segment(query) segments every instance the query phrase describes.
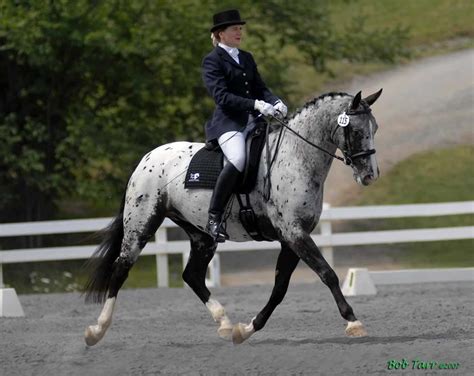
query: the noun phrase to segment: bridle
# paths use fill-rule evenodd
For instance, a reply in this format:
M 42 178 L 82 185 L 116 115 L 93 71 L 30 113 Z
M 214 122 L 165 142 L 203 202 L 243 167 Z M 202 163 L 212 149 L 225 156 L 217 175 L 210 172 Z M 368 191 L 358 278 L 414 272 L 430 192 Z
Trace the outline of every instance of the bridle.
M 354 160 L 377 153 L 375 149 L 361 150 L 362 151 L 353 152 L 349 132 L 350 122 L 344 127 L 338 124 L 332 132 L 331 135 L 331 140 L 339 128 L 343 128 L 344 132 L 344 146 L 341 150 L 343 157 L 334 154 L 310 141 L 291 128 L 288 123 L 272 115 L 271 115 L 273 119 L 280 123 L 285 128 L 304 141 L 313 147 L 324 152 L 332 157 L 341 161 L 352 168 Z M 372 113 L 370 107 L 364 106 L 364 110 L 355 110 L 350 109 L 343 113 L 348 116 L 355 116 Z M 277 149 L 278 151 L 279 142 L 277 143 Z M 281 140 L 281 132 L 280 134 L 279 141 Z
M 347 126 L 343 127 L 344 135 L 344 149 L 341 150 L 344 156 L 344 163 L 349 166 L 353 167 L 353 161 L 356 159 L 377 153 L 375 149 L 362 150 L 357 152 L 353 152 L 352 146 L 350 140 L 349 127 L 351 126 L 350 122 Z M 370 114 L 372 110 L 368 106 L 361 110 L 350 110 L 346 112 L 346 115 L 351 116 L 356 116 L 366 114 Z M 331 138 L 333 137 L 334 133 L 339 129 L 339 124 L 332 133 Z

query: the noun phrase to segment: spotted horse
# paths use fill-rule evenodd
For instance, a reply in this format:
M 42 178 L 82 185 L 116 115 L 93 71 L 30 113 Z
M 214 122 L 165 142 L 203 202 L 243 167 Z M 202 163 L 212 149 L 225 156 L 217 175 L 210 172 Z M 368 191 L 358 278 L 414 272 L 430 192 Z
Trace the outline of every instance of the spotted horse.
M 249 197 L 256 216 L 258 225 L 266 238 L 281 242 L 281 249 L 277 261 L 274 286 L 267 304 L 248 324 L 240 323 L 233 325 L 224 308 L 211 294 L 204 281 L 208 265 L 215 253 L 217 245 L 205 230 L 208 206 L 212 192 L 206 189 L 185 189 L 182 178 L 176 179 L 177 172 L 186 171 L 191 159 L 205 144 L 200 143 L 176 142 L 159 146 L 144 156 L 131 176 L 118 215 L 104 231 L 103 241 L 89 261 L 90 276 L 84 290 L 87 302 L 105 303 L 96 324 L 86 327 L 85 340 L 90 347 L 102 339 L 111 323 L 118 292 L 142 250 L 167 216 L 186 232 L 190 240 L 190 256 L 182 275 L 183 279 L 205 305 L 218 325 L 218 335 L 239 344 L 262 329 L 275 309 L 283 301 L 291 276 L 301 258 L 330 289 L 342 317 L 347 321 L 346 334 L 350 336 L 365 336 L 366 330 L 341 292 L 337 275 L 323 257 L 310 235 L 320 219 L 323 200 L 323 186 L 334 157 L 342 159 L 352 168 L 355 181 L 366 186 L 378 179 L 379 171 L 375 156 L 374 137 L 378 126 L 370 107 L 381 94 L 381 90 L 363 99 L 360 92 L 354 96 L 344 93 L 328 93 L 312 100 L 291 116 L 279 132 L 270 132 L 266 146 L 268 152 L 262 154 L 255 187 Z M 251 240 L 239 220 L 239 210 L 234 204 L 227 220 L 227 231 L 232 241 L 243 242 Z M 271 157 L 271 186 L 267 185 L 269 160 Z M 335 155 L 337 148 L 342 151 L 344 158 Z

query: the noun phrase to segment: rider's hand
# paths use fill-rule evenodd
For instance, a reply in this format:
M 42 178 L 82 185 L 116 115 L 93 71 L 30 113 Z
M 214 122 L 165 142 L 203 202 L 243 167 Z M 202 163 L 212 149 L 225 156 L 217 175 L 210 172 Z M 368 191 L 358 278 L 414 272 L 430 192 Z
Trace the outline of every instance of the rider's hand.
M 265 116 L 273 115 L 274 116 L 276 112 L 276 110 L 273 105 L 270 104 L 266 102 L 259 100 L 255 100 L 254 109 L 257 110 Z
M 277 115 L 276 116 L 280 118 L 281 117 L 282 119 L 286 117 L 288 110 L 286 105 L 280 100 L 274 105 Z

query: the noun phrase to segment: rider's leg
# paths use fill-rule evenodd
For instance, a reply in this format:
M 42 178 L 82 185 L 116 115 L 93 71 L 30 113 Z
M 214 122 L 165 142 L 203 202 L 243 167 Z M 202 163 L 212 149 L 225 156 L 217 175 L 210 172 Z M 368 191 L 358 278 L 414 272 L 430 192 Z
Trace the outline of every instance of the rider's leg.
M 218 142 L 226 158 L 227 162 L 220 174 L 217 180 L 210 203 L 207 230 L 214 239 L 218 242 L 223 242 L 229 237 L 221 227 L 224 211 L 236 185 L 245 164 L 245 136 L 240 132 L 228 132 L 219 137 Z

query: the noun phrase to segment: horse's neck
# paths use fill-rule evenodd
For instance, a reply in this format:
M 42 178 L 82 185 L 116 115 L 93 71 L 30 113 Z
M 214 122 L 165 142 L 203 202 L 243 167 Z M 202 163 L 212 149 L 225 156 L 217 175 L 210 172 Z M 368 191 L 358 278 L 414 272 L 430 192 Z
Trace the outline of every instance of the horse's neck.
M 302 179 L 304 184 L 315 185 L 316 190 L 322 189 L 333 159 L 330 155 L 312 146 L 287 130 L 285 132 L 280 148 L 279 157 L 291 163 L 282 163 L 281 165 L 290 170 L 299 171 L 299 178 Z M 331 131 L 330 126 L 330 121 L 331 117 L 328 109 L 310 107 L 303 110 L 292 119 L 288 124 L 290 128 L 297 132 L 306 139 L 333 154 L 336 150 L 336 147 L 330 140 Z M 273 135 L 275 142 L 278 136 L 276 131 Z

